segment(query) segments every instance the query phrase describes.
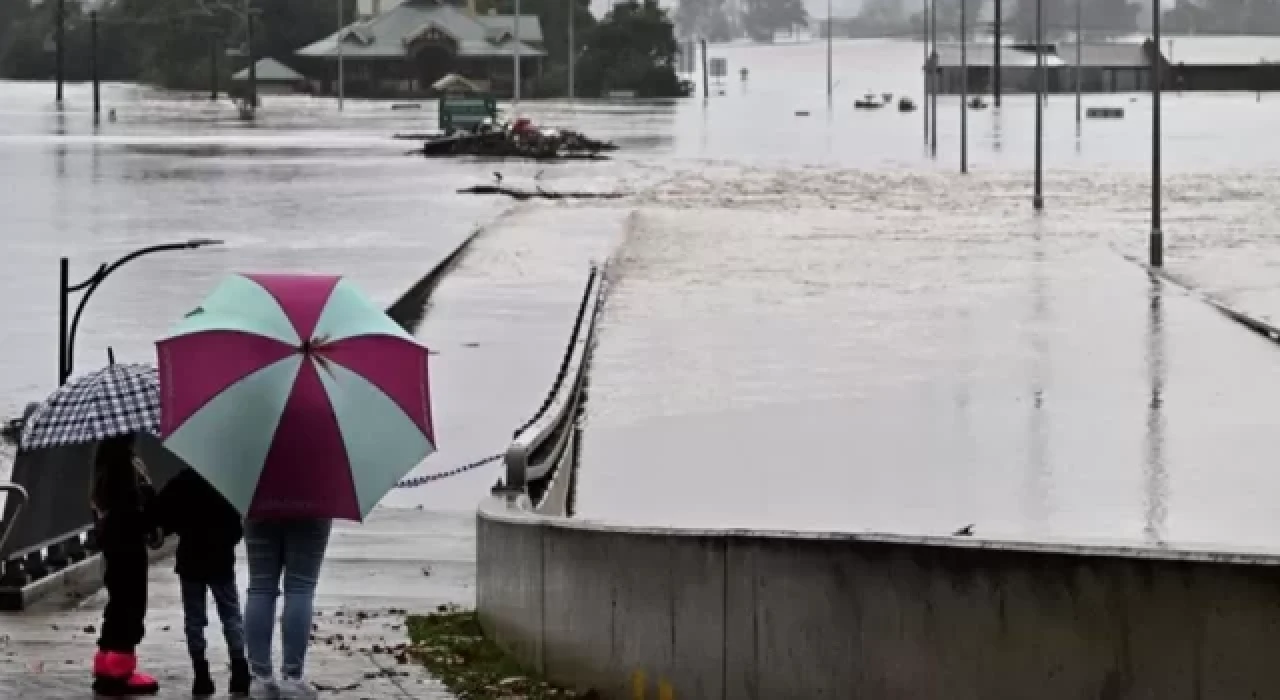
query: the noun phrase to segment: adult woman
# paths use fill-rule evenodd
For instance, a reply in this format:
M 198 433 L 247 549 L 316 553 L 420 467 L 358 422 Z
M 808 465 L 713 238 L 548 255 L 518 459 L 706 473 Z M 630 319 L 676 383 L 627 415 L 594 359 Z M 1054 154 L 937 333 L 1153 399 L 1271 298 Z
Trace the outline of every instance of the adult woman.
M 314 596 L 333 521 L 325 519 L 282 519 L 278 520 L 248 520 L 245 525 L 245 539 L 249 569 L 249 584 L 245 615 L 245 631 L 249 665 L 254 678 L 250 698 L 268 700 L 277 698 L 308 699 L 317 697 L 316 690 L 303 678 L 306 654 L 311 632 Z M 283 579 L 284 607 L 281 619 L 281 639 L 282 655 L 279 681 L 275 676 L 272 661 L 272 646 L 276 605 Z

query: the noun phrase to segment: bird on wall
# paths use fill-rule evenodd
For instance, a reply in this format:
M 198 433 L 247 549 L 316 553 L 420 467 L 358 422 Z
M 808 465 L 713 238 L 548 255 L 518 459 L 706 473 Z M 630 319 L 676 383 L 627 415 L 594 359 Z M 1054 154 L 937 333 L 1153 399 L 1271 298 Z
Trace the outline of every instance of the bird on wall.
M 972 536 L 974 524 L 971 523 L 953 532 L 953 536 Z

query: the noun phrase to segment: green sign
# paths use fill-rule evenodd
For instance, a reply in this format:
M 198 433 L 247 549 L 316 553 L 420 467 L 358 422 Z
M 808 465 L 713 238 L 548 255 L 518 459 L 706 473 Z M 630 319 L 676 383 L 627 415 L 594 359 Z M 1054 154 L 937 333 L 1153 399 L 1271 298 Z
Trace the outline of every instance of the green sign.
M 491 96 L 446 96 L 441 97 L 439 104 L 439 127 L 447 133 L 462 129 L 473 129 L 487 118 L 496 118 L 497 112 L 496 100 Z

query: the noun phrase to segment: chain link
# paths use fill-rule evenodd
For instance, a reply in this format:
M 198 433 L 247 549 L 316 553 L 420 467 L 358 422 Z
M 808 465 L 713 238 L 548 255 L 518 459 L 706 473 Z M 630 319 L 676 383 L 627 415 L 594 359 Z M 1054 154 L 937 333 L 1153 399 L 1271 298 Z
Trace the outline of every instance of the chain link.
M 395 489 L 404 489 L 413 488 L 471 471 L 485 465 L 501 460 L 505 456 L 502 454 L 495 454 L 471 463 L 442 472 L 402 480 L 396 484 Z

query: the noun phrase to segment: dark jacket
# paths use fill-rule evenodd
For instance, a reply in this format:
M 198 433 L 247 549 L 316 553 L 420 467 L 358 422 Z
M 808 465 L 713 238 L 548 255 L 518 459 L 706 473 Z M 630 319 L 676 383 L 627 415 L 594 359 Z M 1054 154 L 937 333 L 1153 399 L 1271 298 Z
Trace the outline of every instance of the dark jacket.
M 154 489 L 147 483 L 138 483 L 135 488 L 122 489 L 105 500 L 102 511 L 95 513 L 95 526 L 100 549 L 107 557 L 121 561 L 125 559 L 139 560 L 145 563 L 147 555 L 147 547 L 153 527 L 147 514 L 154 501 Z
M 157 524 L 169 534 L 176 534 L 180 539 L 176 557 L 176 572 L 183 579 L 206 582 L 223 582 L 233 579 L 235 574 L 235 548 L 244 535 L 241 516 L 228 501 L 199 474 L 189 469 L 185 469 L 167 483 L 155 501 L 153 512 Z

